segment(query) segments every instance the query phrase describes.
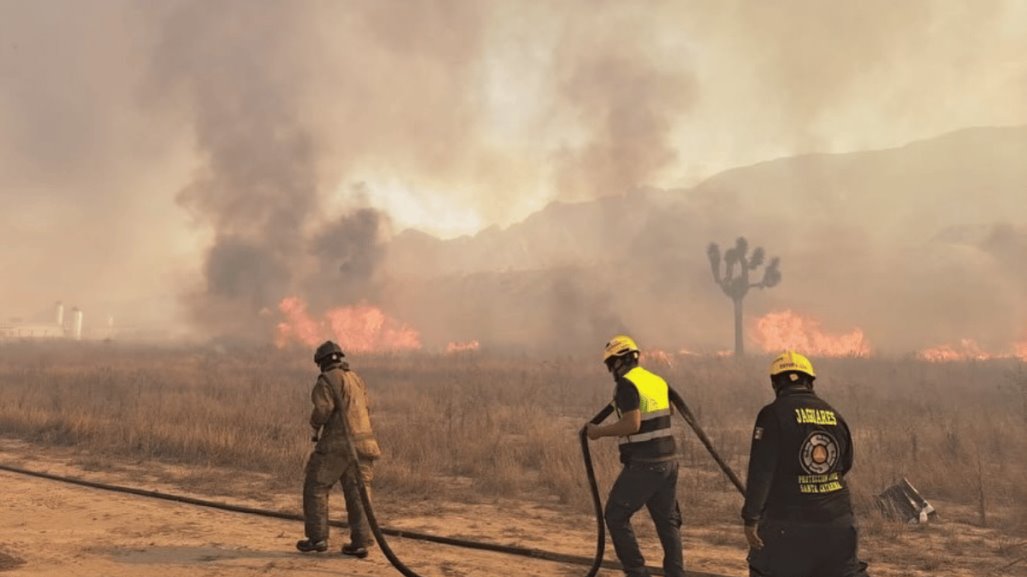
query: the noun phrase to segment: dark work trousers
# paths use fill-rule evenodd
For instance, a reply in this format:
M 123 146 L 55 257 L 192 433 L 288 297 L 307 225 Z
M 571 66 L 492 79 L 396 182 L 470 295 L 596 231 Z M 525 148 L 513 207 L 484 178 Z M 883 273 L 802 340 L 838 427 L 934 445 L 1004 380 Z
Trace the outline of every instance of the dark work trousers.
M 616 553 L 627 576 L 632 577 L 649 577 L 648 573 L 631 524 L 631 518 L 642 506 L 646 506 L 652 518 L 664 552 L 663 566 L 666 577 L 685 577 L 680 530 L 682 520 L 676 497 L 676 486 L 678 474 L 678 464 L 676 460 L 655 463 L 630 463 L 625 465 L 611 489 L 605 511 L 605 518 Z
M 750 577 L 867 577 L 866 564 L 858 561 L 858 534 L 852 517 L 848 515 L 832 521 L 819 523 L 768 519 L 761 521 L 758 532 L 764 543 L 764 549 L 749 552 Z

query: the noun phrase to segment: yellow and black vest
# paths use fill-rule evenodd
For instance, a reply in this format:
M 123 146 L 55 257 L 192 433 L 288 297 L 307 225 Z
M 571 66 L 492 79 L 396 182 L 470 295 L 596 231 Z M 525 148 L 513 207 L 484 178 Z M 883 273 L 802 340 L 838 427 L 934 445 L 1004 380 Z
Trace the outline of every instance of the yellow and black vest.
M 641 367 L 635 367 L 621 378 L 638 391 L 641 425 L 637 434 L 619 438 L 621 461 L 626 463 L 632 460 L 665 460 L 673 457 L 676 451 L 671 425 L 671 408 L 669 400 L 669 387 L 663 378 Z M 614 402 L 619 417 L 623 410 Z

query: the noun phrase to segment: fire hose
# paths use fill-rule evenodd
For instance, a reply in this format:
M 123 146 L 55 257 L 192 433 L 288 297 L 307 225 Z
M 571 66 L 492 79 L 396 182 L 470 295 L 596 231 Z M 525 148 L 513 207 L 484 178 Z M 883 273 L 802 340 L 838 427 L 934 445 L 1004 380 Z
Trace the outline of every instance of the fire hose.
M 12 465 L 0 464 L 1 471 L 54 481 L 88 488 L 149 498 L 231 512 L 291 521 L 305 521 L 302 514 L 215 501 L 165 492 L 87 480 L 81 478 L 55 474 L 18 467 Z M 554 562 L 579 565 L 590 565 L 594 559 L 580 556 L 537 549 L 464 539 L 394 528 L 381 527 L 381 533 L 394 537 L 478 550 L 519 556 Z M 348 523 L 340 520 L 330 520 L 329 524 L 334 527 L 349 528 Z M 616 569 L 620 566 L 611 562 L 603 562 L 602 567 Z M 698 573 L 695 577 L 722 577 L 717 575 Z
M 358 488 L 369 524 L 376 539 L 390 563 L 406 577 L 421 577 L 400 561 L 388 544 L 385 535 L 473 549 L 514 555 L 569 564 L 589 565 L 588 577 L 594 577 L 600 568 L 620 569 L 620 564 L 602 561 L 605 547 L 605 529 L 602 505 L 595 476 L 586 430 L 582 428 L 578 433 L 597 522 L 597 542 L 595 556 L 591 559 L 580 556 L 535 549 L 442 536 L 380 526 L 360 475 L 356 475 Z M 55 481 L 96 489 L 145 497 L 239 513 L 286 520 L 303 521 L 303 516 L 298 514 L 207 500 L 163 492 L 98 482 L 26 469 L 0 463 L 0 470 Z M 676 391 L 670 388 L 670 400 L 737 489 L 744 494 L 744 485 L 715 450 L 693 414 Z M 613 405 L 607 405 L 589 421 L 598 425 L 613 412 Z M 715 574 L 687 571 L 689 577 L 723 577 Z M 348 524 L 341 521 L 330 521 L 331 526 L 347 528 Z M 663 575 L 661 568 L 648 567 L 649 572 L 655 575 Z M 357 462 L 353 443 L 349 441 L 350 456 Z M 352 438 L 347 424 L 346 436 Z
M 597 523 L 597 543 L 595 556 L 586 577 L 594 577 L 602 565 L 605 546 L 605 529 L 603 509 L 596 480 L 586 430 L 585 426 L 578 432 Z M 361 475 L 354 475 L 369 526 L 383 553 L 391 564 L 405 577 L 422 577 L 400 560 L 390 547 L 379 525 L 371 502 Z M 726 462 L 720 457 L 694 415 L 682 398 L 674 389 L 669 388 L 670 401 L 682 416 L 723 471 L 744 497 L 745 491 L 744 485 Z M 354 445 L 348 420 L 344 429 L 347 439 L 347 446 L 353 463 L 359 463 L 359 458 Z M 599 424 L 615 410 L 611 403 L 605 407 L 589 421 L 594 424 Z M 651 574 L 664 575 L 660 569 L 653 567 L 646 567 Z M 702 577 L 709 574 L 687 572 L 694 577 Z M 332 388 L 338 406 L 343 406 L 338 398 L 338 393 Z
M 669 395 L 671 404 L 675 407 L 699 439 L 714 460 L 742 496 L 744 499 L 745 493 L 745 486 L 735 473 L 714 448 L 711 441 L 705 433 L 697 419 L 682 398 L 673 388 L 669 388 Z

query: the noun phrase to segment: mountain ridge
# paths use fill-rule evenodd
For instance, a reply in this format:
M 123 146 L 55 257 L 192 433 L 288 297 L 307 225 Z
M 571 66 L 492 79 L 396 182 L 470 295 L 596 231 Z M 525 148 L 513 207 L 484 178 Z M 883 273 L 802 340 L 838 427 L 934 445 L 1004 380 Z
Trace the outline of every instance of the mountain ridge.
M 425 332 L 426 343 L 447 339 L 451 333 L 503 345 L 567 346 L 567 342 L 592 342 L 620 330 L 630 330 L 644 340 L 665 347 L 713 348 L 730 341 L 730 303 L 713 283 L 705 254 L 708 243 L 732 244 L 738 235 L 782 259 L 783 282 L 778 288 L 753 294 L 745 303 L 749 319 L 785 307 L 813 316 L 838 331 L 862 327 L 876 348 L 904 352 L 960 338 L 975 338 L 998 346 L 1027 332 L 1027 278 L 1012 264 L 1027 258 L 1027 126 L 966 129 L 892 148 L 850 153 L 818 153 L 763 162 L 724 171 L 688 189 L 651 189 L 579 203 L 552 203 L 517 224 L 451 240 L 429 240 L 415 233 L 395 238 L 389 248 L 381 273 L 393 282 L 383 300 Z M 942 231 L 977 226 L 976 242 L 953 243 Z

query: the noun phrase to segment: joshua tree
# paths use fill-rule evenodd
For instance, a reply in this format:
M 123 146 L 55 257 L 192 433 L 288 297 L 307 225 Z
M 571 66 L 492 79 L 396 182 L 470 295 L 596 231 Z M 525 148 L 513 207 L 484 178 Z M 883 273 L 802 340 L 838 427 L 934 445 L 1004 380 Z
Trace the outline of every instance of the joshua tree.
M 742 302 L 750 288 L 770 288 L 780 283 L 779 258 L 775 257 L 765 267 L 762 280 L 757 283 L 750 283 L 750 272 L 764 264 L 765 254 L 763 247 L 758 247 L 748 256 L 748 242 L 743 236 L 736 240 L 735 246 L 725 251 L 723 255 L 725 270 L 721 274 L 721 254 L 719 246 L 715 243 L 711 243 L 708 248 L 708 254 L 714 279 L 726 295 L 730 297 L 734 304 L 735 336 L 735 356 L 742 356 L 744 352 L 742 316 Z

